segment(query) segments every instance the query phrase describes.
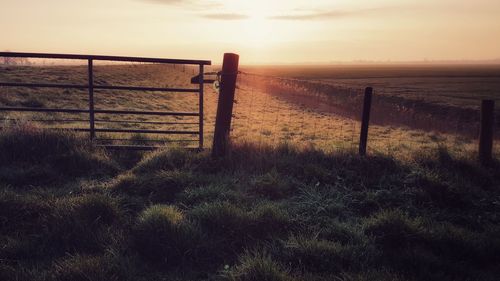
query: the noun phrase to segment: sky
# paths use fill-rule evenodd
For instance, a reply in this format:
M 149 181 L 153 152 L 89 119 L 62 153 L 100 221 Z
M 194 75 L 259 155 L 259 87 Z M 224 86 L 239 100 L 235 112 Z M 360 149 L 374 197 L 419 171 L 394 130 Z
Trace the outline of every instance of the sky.
M 268 0 L 0 0 L 0 23 L 2 35 L 0 42 L 0 50 L 27 52 L 71 53 L 201 59 L 208 59 L 218 64 L 225 52 L 239 53 L 242 64 L 280 64 L 315 63 L 326 64 L 334 62 L 373 61 L 478 60 L 500 59 L 500 0 L 494 0 Z

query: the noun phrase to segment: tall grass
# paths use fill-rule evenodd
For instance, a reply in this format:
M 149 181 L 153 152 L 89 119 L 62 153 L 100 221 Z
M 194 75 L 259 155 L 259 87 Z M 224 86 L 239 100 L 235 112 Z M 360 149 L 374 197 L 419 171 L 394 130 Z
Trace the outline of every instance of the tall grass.
M 499 275 L 499 250 L 500 177 L 498 162 L 491 167 L 480 167 L 474 159 L 442 148 L 400 158 L 378 155 L 363 157 L 348 152 L 336 153 L 308 147 L 297 148 L 291 145 L 267 146 L 248 143 L 234 144 L 227 158 L 212 159 L 209 152 L 200 153 L 179 149 L 165 149 L 146 154 L 129 169 L 116 159 L 127 158 L 126 152 L 112 154 L 96 147 L 74 134 L 29 127 L 20 127 L 0 132 L 0 171 L 19 170 L 18 174 L 4 172 L 0 178 L 0 277 L 4 280 L 358 280 L 496 280 Z M 43 172 L 35 177 L 34 171 Z
M 66 131 L 48 131 L 30 124 L 24 123 L 0 131 L 0 171 L 0 177 L 5 182 L 16 185 L 21 185 L 38 181 L 43 184 L 68 177 L 92 176 L 108 176 L 118 171 L 118 166 L 104 150 L 94 147 L 86 139 L 79 137 L 74 133 Z

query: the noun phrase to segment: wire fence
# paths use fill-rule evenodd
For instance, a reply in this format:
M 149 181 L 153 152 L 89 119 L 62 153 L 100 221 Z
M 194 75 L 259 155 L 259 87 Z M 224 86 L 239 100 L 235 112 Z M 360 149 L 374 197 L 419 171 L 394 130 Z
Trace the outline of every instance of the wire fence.
M 236 90 L 233 121 L 232 126 L 232 142 L 245 141 L 256 142 L 260 144 L 277 145 L 285 143 L 302 146 L 313 146 L 319 148 L 334 150 L 355 150 L 359 141 L 360 122 L 351 118 L 346 118 L 336 112 L 334 104 L 328 101 L 328 97 L 318 91 L 312 92 L 294 82 L 283 79 L 275 79 L 247 73 L 240 73 L 238 80 L 238 86 Z
M 287 78 L 273 77 L 243 72 L 239 76 L 235 99 L 232 138 L 233 142 L 246 141 L 269 145 L 289 143 L 299 146 L 309 146 L 331 151 L 353 151 L 358 149 L 361 126 L 360 122 L 362 109 L 364 88 L 342 87 L 310 81 Z M 421 101 L 410 102 L 378 94 L 376 89 L 373 97 L 368 142 L 368 151 L 372 153 L 397 154 L 408 154 L 443 147 L 461 153 L 476 151 L 480 125 L 478 109 L 460 108 L 449 106 L 426 105 Z M 500 128 L 499 118 L 496 118 L 495 126 L 497 133 L 494 144 L 494 151 L 498 157 L 500 151 L 498 128 Z

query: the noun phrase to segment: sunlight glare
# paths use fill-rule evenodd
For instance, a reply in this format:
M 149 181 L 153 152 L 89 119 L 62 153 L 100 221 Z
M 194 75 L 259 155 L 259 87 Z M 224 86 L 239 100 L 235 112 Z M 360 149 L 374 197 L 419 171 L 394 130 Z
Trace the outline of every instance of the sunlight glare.
M 275 22 L 269 20 L 269 17 L 279 11 L 279 3 L 260 0 L 250 1 L 236 0 L 227 5 L 228 11 L 235 13 L 240 13 L 245 14 L 248 18 L 236 24 L 235 28 L 237 28 L 240 43 L 244 43 L 247 47 L 255 49 L 263 49 L 283 37 L 287 33 L 276 29 Z

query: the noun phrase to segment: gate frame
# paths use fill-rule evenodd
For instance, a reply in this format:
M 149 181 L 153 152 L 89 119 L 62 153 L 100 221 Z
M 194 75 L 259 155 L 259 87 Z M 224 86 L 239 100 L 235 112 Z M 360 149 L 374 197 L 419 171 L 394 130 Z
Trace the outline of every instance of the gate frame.
M 96 132 L 138 133 L 151 134 L 169 134 L 198 135 L 198 148 L 203 150 L 204 144 L 204 127 L 203 121 L 204 117 L 203 102 L 204 98 L 203 79 L 204 65 L 211 65 L 211 61 L 207 60 L 174 59 L 156 58 L 114 56 L 92 55 L 64 54 L 34 53 L 9 52 L 0 52 L 0 57 L 25 58 L 60 59 L 75 60 L 83 60 L 87 61 L 88 71 L 88 85 L 65 84 L 23 83 L 16 83 L 0 82 L 0 87 L 48 88 L 54 88 L 88 90 L 89 98 L 89 109 L 72 109 L 16 107 L 0 107 L 0 111 L 25 112 L 55 112 L 75 114 L 84 113 L 89 113 L 89 120 L 78 120 L 81 121 L 89 121 L 89 128 L 69 129 L 69 130 L 89 132 L 90 139 L 94 142 Z M 151 87 L 121 86 L 99 85 L 94 85 L 94 61 L 127 62 L 133 62 L 163 64 L 199 65 L 199 75 L 198 88 L 173 88 Z M 181 112 L 147 111 L 111 110 L 94 110 L 94 89 L 104 90 L 136 91 L 155 92 L 198 93 L 199 97 L 199 105 L 198 112 Z M 171 130 L 167 131 L 157 130 L 137 130 L 115 129 L 95 129 L 95 113 L 106 114 L 141 115 L 170 116 L 199 116 L 198 123 L 199 127 L 198 131 L 185 131 Z M 111 148 L 135 148 L 126 146 L 108 146 Z M 144 149 L 150 149 L 155 147 L 144 147 Z M 142 123 L 140 122 L 129 122 L 136 124 Z M 107 122 L 104 120 L 99 120 L 99 122 Z

